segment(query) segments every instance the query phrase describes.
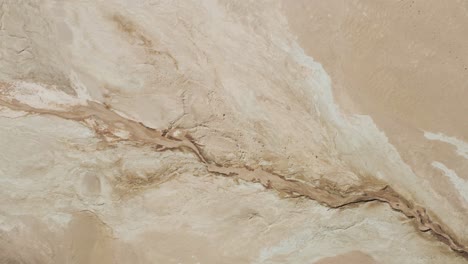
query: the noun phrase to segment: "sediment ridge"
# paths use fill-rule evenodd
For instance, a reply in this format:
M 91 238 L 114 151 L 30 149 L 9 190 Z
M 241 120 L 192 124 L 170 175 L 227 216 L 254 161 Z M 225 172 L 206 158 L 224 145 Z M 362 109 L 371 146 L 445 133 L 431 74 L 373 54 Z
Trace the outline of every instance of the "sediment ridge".
M 293 198 L 304 197 L 315 201 L 330 208 L 338 209 L 355 204 L 374 202 L 388 204 L 393 210 L 401 213 L 415 224 L 419 231 L 428 232 L 437 240 L 444 243 L 457 253 L 468 259 L 468 247 L 461 242 L 459 238 L 440 222 L 435 220 L 425 208 L 406 199 L 396 192 L 391 186 L 373 179 L 364 179 L 364 183 L 343 189 L 332 181 L 321 179 L 310 182 L 306 182 L 269 171 L 243 165 L 233 166 L 224 166 L 206 158 L 202 149 L 193 137 L 185 130 L 174 128 L 167 130 L 159 130 L 145 126 L 143 123 L 130 119 L 119 114 L 106 105 L 96 102 L 88 101 L 86 105 L 81 105 L 69 107 L 65 110 L 56 110 L 36 108 L 13 99 L 4 98 L 0 100 L 0 105 L 15 111 L 21 111 L 32 114 L 48 115 L 79 122 L 93 130 L 98 137 L 108 144 L 114 144 L 120 141 L 124 141 L 151 146 L 155 151 L 176 150 L 189 151 L 195 155 L 199 161 L 205 165 L 208 172 L 225 177 L 229 177 L 250 182 L 259 183 L 268 189 L 275 190 L 286 197 Z M 118 131 L 123 130 L 128 132 L 126 137 L 119 136 Z M 0 87 L 7 87 L 7 84 L 2 84 Z

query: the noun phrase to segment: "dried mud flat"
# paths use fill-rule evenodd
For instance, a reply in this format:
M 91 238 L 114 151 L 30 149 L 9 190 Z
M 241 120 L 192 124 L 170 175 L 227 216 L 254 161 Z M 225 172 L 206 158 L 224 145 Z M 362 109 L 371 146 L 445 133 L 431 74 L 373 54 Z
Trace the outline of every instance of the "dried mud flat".
M 374 35 L 390 36 L 433 54 L 429 62 L 445 60 L 438 58 L 441 39 L 421 40 L 407 35 L 393 20 L 413 19 L 411 14 L 400 14 L 398 8 L 384 1 L 283 1 L 116 1 L 3 1 L 0 5 L 0 47 L 2 59 L 0 63 L 0 164 L 0 261 L 7 263 L 466 263 L 468 259 L 468 200 L 468 184 L 464 178 L 467 164 L 466 125 L 458 117 L 439 125 L 440 114 L 427 109 L 430 102 L 450 114 L 462 115 L 465 107 L 459 97 L 468 96 L 468 90 L 460 88 L 440 103 L 437 98 L 442 92 L 436 81 L 423 99 L 400 93 L 384 75 L 377 75 L 367 83 L 364 72 L 373 65 L 385 72 L 401 58 L 403 51 L 391 50 L 382 64 L 342 54 L 361 54 L 375 43 Z M 462 25 L 468 14 L 463 2 L 449 2 L 457 15 L 445 26 L 456 32 L 467 30 Z M 449 62 L 437 68 L 429 68 L 422 63 L 415 68 L 442 72 L 439 78 L 448 78 L 456 64 Z M 464 37 L 454 34 L 451 38 L 463 63 Z M 427 116 L 411 115 L 405 112 L 408 104 L 427 110 Z M 445 10 L 422 14 L 438 21 L 451 13 Z M 402 72 L 391 76 L 414 83 L 418 80 Z M 383 99 L 375 96 L 380 88 L 386 94 Z M 356 70 L 349 66 L 353 61 L 363 66 Z M 424 7 L 438 3 L 415 3 Z M 369 32 L 365 25 L 377 25 Z M 371 100 L 377 108 L 361 100 Z

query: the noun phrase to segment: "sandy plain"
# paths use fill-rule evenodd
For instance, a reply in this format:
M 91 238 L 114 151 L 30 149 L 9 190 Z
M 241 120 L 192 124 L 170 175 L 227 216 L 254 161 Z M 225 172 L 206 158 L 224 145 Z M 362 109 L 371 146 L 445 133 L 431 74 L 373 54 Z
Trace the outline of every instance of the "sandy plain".
M 93 1 L 7 0 L 0 3 L 0 203 L 0 263 L 426 263 L 466 263 L 468 249 L 466 171 L 467 167 L 466 76 L 466 1 L 402 1 L 254 1 L 206 0 L 202 1 L 110 0 Z M 443 37 L 431 37 L 432 32 L 440 33 Z

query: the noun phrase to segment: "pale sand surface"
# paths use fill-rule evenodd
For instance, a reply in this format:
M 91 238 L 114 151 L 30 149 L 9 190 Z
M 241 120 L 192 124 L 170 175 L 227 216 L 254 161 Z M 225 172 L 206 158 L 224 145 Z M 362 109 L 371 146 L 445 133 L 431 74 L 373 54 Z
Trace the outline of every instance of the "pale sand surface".
M 373 258 L 359 251 L 354 251 L 339 255 L 332 257 L 325 258 L 315 263 L 316 264 L 339 264 L 350 263 L 371 264 L 379 264 Z
M 321 63 L 332 79 L 334 94 L 341 108 L 349 113 L 369 115 L 397 149 L 403 159 L 417 175 L 427 181 L 435 192 L 454 206 L 454 210 L 462 212 L 467 211 L 468 165 L 467 157 L 458 152 L 456 144 L 465 145 L 468 140 L 468 29 L 468 1 L 381 1 L 367 0 L 345 1 L 338 0 L 326 1 L 315 0 L 299 1 L 283 1 L 283 9 L 288 17 L 288 24 L 307 53 Z M 455 183 L 438 168 L 432 166 L 433 162 L 440 162 L 455 173 L 459 179 Z M 437 139 L 434 135 L 430 141 L 424 134 L 442 135 Z M 452 142 L 440 138 L 450 137 Z
M 77 264 L 218 263 L 467 263 L 468 245 L 466 185 L 466 125 L 463 121 L 465 89 L 455 58 L 462 59 L 466 12 L 461 2 L 458 9 L 435 1 L 422 6 L 418 31 L 408 23 L 418 15 L 398 9 L 399 1 L 310 1 L 305 2 L 270 0 L 248 1 L 216 0 L 191 1 L 123 0 L 81 1 L 0 1 L 0 238 L 0 263 L 70 263 Z M 443 38 L 423 38 L 431 30 L 445 34 Z M 446 82 L 448 94 L 436 89 Z M 448 46 L 452 47 L 450 54 L 441 54 Z

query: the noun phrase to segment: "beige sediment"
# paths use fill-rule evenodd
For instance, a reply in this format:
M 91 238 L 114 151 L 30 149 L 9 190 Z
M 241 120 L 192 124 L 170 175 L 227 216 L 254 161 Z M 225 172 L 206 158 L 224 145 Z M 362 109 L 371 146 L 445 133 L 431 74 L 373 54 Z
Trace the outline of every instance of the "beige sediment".
M 218 164 L 206 158 L 194 139 L 185 131 L 178 130 L 179 133 L 174 133 L 176 129 L 161 131 L 148 127 L 141 123 L 121 116 L 104 105 L 94 102 L 90 102 L 86 105 L 74 106 L 65 111 L 35 108 L 17 101 L 0 99 L 0 105 L 18 111 L 23 111 L 32 114 L 50 115 L 69 120 L 80 122 L 94 130 L 97 136 L 105 140 L 117 136 L 112 132 L 118 130 L 125 130 L 129 132 L 129 137 L 117 140 L 152 146 L 155 151 L 176 150 L 187 150 L 193 153 L 201 163 L 205 164 L 207 171 L 211 173 L 224 176 L 262 184 L 265 188 L 274 190 L 293 198 L 303 197 L 314 200 L 327 207 L 337 209 L 350 205 L 372 202 L 386 203 L 394 210 L 400 212 L 408 218 L 413 220 L 420 232 L 429 232 L 438 240 L 446 244 L 454 251 L 468 259 L 468 247 L 462 244 L 455 234 L 441 222 L 430 217 L 426 209 L 404 198 L 388 185 L 373 179 L 364 179 L 362 184 L 342 189 L 333 182 L 321 179 L 310 183 L 286 177 L 273 172 L 260 169 L 253 169 L 247 166 L 229 167 Z M 89 119 L 97 120 L 105 125 L 90 125 Z

